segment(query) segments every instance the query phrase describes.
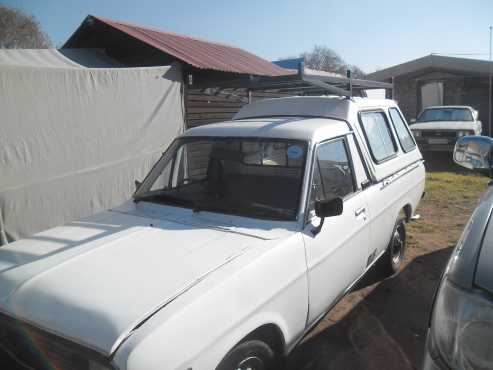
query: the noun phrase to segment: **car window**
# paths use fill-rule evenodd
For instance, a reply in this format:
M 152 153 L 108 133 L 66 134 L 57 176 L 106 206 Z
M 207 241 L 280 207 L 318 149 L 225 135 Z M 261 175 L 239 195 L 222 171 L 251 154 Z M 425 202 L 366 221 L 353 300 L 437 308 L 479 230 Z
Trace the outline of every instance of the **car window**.
M 360 151 L 355 138 L 353 134 L 352 134 L 347 137 L 348 141 L 348 147 L 351 154 L 355 178 L 356 178 L 356 186 L 358 189 L 362 189 L 362 184 L 370 180 L 367 170 L 363 162 Z
M 471 111 L 467 108 L 430 108 L 424 110 L 418 118 L 416 122 L 422 122 L 445 121 L 474 121 Z
M 316 151 L 313 169 L 309 210 L 313 210 L 315 201 L 318 200 L 329 200 L 338 197 L 342 198 L 354 192 L 355 188 L 354 186 L 353 175 L 350 163 L 346 144 L 344 139 L 337 139 L 337 140 L 322 144 L 318 146 Z
M 404 152 L 408 152 L 414 149 L 416 145 L 408 128 L 404 120 L 399 112 L 396 108 L 390 108 L 389 111 L 390 116 L 393 123 L 401 146 Z
M 362 112 L 360 115 L 362 127 L 369 147 L 374 160 L 380 162 L 394 155 L 397 149 L 393 140 L 391 131 L 384 112 L 377 111 L 375 112 Z
M 203 210 L 249 217 L 280 220 L 296 220 L 298 211 L 308 147 L 307 143 L 299 140 L 260 138 L 189 137 L 177 139 L 163 155 L 134 195 L 135 201 L 144 201 L 183 207 L 195 210 Z

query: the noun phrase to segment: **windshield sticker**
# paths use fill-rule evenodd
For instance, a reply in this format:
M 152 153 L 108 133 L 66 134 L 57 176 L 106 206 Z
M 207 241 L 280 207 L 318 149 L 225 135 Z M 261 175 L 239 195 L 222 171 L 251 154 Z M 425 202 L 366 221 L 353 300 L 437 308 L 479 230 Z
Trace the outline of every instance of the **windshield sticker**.
M 301 147 L 297 145 L 292 145 L 287 148 L 287 154 L 288 158 L 292 159 L 296 159 L 301 157 L 303 153 L 303 151 Z

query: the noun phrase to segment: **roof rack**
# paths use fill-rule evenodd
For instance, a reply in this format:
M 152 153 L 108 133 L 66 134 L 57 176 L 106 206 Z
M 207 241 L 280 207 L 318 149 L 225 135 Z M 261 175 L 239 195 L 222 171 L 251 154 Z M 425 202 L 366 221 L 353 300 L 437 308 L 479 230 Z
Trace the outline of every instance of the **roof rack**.
M 244 96 L 237 95 L 239 91 L 245 90 L 248 92 L 247 96 L 250 97 L 250 92 L 254 92 L 259 91 L 285 94 L 300 95 L 334 95 L 348 97 L 352 97 L 355 93 L 359 96 L 366 96 L 365 90 L 374 89 L 380 89 L 393 90 L 393 84 L 383 82 L 359 79 L 353 79 L 349 70 L 347 72 L 347 77 L 320 71 L 306 70 L 303 62 L 299 63 L 297 74 L 293 69 L 293 73 L 282 76 L 254 76 L 250 75 L 236 79 L 217 82 L 203 82 L 197 85 L 194 84 L 189 87 L 195 89 L 199 89 L 203 92 L 209 95 L 224 95 L 237 98 L 246 99 Z

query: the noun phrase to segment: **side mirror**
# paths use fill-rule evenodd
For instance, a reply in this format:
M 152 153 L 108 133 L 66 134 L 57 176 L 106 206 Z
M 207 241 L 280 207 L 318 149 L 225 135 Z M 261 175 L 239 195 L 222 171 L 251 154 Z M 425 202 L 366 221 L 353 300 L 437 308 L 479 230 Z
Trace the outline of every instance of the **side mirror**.
M 324 223 L 325 217 L 331 217 L 341 215 L 343 211 L 343 201 L 341 197 L 337 197 L 329 200 L 321 200 L 315 202 L 315 213 L 317 217 L 321 218 L 320 224 L 316 227 L 312 229 L 312 234 L 317 235 L 321 230 Z
M 457 141 L 454 148 L 453 157 L 454 162 L 463 167 L 473 170 L 477 170 L 482 173 L 486 172 L 491 175 L 491 157 L 493 145 L 493 139 L 485 136 L 464 136 Z
M 139 190 L 138 189 L 142 183 L 141 181 L 135 180 L 134 182 L 135 186 L 135 190 Z
M 337 197 L 330 200 L 324 200 L 316 201 L 315 206 L 315 212 L 318 217 L 322 218 L 336 216 L 342 214 L 343 210 L 343 201 L 341 197 Z
M 415 118 L 411 118 L 410 120 L 410 124 L 412 124 L 416 123 L 416 119 Z

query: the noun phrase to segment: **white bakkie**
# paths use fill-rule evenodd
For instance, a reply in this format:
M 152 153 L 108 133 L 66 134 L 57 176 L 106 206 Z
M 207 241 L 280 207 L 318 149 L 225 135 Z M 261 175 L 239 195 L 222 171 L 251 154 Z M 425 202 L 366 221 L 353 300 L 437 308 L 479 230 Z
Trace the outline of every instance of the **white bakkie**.
M 469 106 L 433 106 L 425 108 L 416 120 L 412 120 L 411 130 L 419 146 L 422 151 L 431 151 L 452 152 L 454 148 L 456 141 L 463 136 L 476 135 L 481 135 L 482 131 L 482 123 L 478 119 L 478 112 Z
M 34 235 L 0 248 L 0 349 L 24 366 L 38 369 L 51 364 L 58 369 L 196 370 L 279 369 L 283 359 L 305 335 L 376 263 L 390 275 L 398 270 L 404 254 L 405 223 L 411 219 L 424 191 L 425 172 L 421 155 L 397 105 L 393 101 L 334 97 L 296 97 L 260 101 L 244 107 L 231 121 L 189 129 L 170 146 L 137 189 L 133 200 L 109 211 Z

